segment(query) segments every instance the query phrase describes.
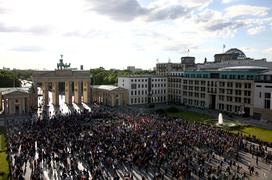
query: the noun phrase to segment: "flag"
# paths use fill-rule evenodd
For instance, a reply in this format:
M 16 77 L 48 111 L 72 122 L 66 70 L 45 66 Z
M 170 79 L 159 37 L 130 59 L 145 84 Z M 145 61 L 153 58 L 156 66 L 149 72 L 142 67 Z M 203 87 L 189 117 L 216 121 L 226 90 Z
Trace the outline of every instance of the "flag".
M 227 45 L 223 44 L 223 48 L 227 47 L 225 46 Z

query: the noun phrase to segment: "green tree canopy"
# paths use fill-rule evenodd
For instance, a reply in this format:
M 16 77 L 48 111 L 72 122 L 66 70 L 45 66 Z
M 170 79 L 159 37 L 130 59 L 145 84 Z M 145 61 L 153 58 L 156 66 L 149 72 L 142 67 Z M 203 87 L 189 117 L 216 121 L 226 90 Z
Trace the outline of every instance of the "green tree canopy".
M 117 84 L 118 78 L 118 76 L 137 75 L 151 74 L 155 74 L 155 72 L 153 71 L 142 71 L 132 72 L 128 70 L 106 70 L 102 67 L 94 69 L 90 69 L 90 72 L 92 76 L 92 79 L 93 85 L 112 85 Z

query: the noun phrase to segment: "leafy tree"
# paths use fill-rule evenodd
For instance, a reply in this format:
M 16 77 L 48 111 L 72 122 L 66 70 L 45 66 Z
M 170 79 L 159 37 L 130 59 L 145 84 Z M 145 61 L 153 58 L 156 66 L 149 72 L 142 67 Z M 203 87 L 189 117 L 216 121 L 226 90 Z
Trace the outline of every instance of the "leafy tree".
M 154 71 L 142 71 L 132 72 L 128 70 L 106 70 L 102 67 L 94 69 L 90 69 L 90 72 L 92 76 L 92 81 L 93 85 L 100 85 L 104 84 L 105 85 L 112 85 L 117 84 L 118 78 L 118 76 L 136 75 L 152 74 L 156 74 L 155 73 Z
M 0 87 L 20 87 L 21 84 L 17 75 L 15 71 L 12 71 L 0 70 Z

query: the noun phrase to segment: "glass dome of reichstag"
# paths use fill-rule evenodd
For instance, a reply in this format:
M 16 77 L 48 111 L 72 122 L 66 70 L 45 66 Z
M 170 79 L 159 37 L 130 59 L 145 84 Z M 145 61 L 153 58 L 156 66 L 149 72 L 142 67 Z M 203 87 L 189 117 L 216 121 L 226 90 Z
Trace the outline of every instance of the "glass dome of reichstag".
M 240 50 L 236 48 L 232 48 L 230 49 L 224 53 L 227 54 L 238 54 L 237 60 L 238 59 L 245 59 L 246 57 L 246 56 L 243 51 Z

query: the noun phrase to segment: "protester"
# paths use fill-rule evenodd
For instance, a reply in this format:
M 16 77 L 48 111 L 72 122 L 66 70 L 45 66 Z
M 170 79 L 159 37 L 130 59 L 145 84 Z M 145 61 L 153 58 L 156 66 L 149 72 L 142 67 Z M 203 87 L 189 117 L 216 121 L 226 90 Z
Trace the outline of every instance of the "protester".
M 251 165 L 246 168 L 242 168 L 240 152 L 249 153 L 255 156 L 257 166 L 261 158 L 265 159 L 267 163 L 271 162 L 271 157 L 266 148 L 272 145 L 257 140 L 253 138 L 247 139 L 240 134 L 232 134 L 211 126 L 188 122 L 184 120 L 171 118 L 149 113 L 141 113 L 129 111 L 120 111 L 108 108 L 94 106 L 91 112 L 86 111 L 54 116 L 36 121 L 18 123 L 8 122 L 7 134 L 9 153 L 12 158 L 12 178 L 17 179 L 23 178 L 28 168 L 31 173 L 31 179 L 41 179 L 47 176 L 51 179 L 106 179 L 110 178 L 117 179 L 133 179 L 133 170 L 137 172 L 142 179 L 162 179 L 166 177 L 174 179 L 190 179 L 194 178 L 219 179 L 230 177 L 234 179 L 242 179 L 246 176 L 253 175 L 257 170 Z

